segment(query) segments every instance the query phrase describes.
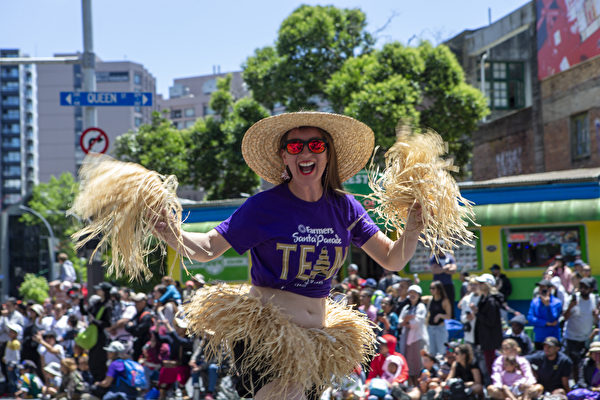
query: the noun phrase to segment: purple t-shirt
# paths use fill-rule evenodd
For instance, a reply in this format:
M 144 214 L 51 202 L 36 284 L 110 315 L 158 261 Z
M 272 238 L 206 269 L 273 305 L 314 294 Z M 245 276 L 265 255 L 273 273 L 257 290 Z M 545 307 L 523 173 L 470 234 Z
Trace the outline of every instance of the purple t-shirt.
M 360 203 L 352 195 L 337 196 L 330 194 L 315 202 L 309 202 L 299 199 L 290 192 L 287 184 L 281 184 L 269 190 L 257 194 L 249 199 L 227 219 L 215 228 L 240 255 L 250 249 L 252 262 L 251 277 L 253 285 L 281 289 L 309 297 L 318 298 L 326 297 L 329 293 L 332 279 L 344 262 L 351 242 L 360 247 L 379 230 Z

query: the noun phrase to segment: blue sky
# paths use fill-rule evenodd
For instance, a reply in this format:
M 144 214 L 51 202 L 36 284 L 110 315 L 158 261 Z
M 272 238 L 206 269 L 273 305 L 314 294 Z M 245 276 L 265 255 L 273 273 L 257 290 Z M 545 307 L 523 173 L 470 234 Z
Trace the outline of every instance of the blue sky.
M 492 22 L 525 4 L 528 0 L 361 0 L 302 1 L 282 0 L 211 0 L 92 0 L 94 52 L 105 61 L 129 60 L 143 64 L 157 79 L 157 92 L 166 96 L 174 78 L 210 74 L 214 65 L 220 65 L 222 72 L 240 70 L 243 62 L 257 48 L 273 44 L 280 24 L 300 4 L 333 5 L 343 8 L 361 8 L 367 16 L 368 30 L 373 32 L 384 26 L 390 17 L 394 16 L 386 28 L 377 35 L 379 46 L 390 41 L 399 41 L 406 44 L 413 37 L 438 43 L 455 35 L 466 29 L 474 29 L 488 24 L 488 8 L 491 8 Z M 51 56 L 57 53 L 69 53 L 82 50 L 81 0 L 0 0 L 0 48 L 18 48 L 32 56 Z

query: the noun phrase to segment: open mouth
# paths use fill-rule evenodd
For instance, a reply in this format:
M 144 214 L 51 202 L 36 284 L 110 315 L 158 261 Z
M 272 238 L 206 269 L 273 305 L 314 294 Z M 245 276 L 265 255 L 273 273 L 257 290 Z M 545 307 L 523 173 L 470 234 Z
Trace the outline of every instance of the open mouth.
M 300 163 L 299 164 L 299 168 L 302 175 L 308 175 L 312 173 L 315 168 L 315 163 L 313 162 L 302 162 Z

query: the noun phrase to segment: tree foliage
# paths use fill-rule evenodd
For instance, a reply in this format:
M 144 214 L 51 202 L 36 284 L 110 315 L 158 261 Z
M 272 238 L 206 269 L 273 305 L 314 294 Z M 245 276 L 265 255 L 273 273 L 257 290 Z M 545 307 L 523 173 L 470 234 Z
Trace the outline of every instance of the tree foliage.
M 376 143 L 384 148 L 388 148 L 395 141 L 395 129 L 399 121 L 418 127 L 421 126 L 433 129 L 442 135 L 445 141 L 449 143 L 449 152 L 455 159 L 455 164 L 461 167 L 465 166 L 470 158 L 472 147 L 470 135 L 476 128 L 476 124 L 488 111 L 485 98 L 479 91 L 466 83 L 462 69 L 451 51 L 444 45 L 434 47 L 426 41 L 415 48 L 407 47 L 395 42 L 384 45 L 382 49 L 347 61 L 341 69 L 327 82 L 326 95 L 334 110 L 356 118 L 366 123 L 375 131 Z
M 30 273 L 24 275 L 24 280 L 19 287 L 19 294 L 25 301 L 30 300 L 40 304 L 44 302 L 48 295 L 49 288 L 47 280 L 43 277 Z
M 324 95 L 325 84 L 332 74 L 339 70 L 347 60 L 370 51 L 374 42 L 373 38 L 366 30 L 366 16 L 360 9 L 341 9 L 331 6 L 314 6 L 302 5 L 294 11 L 281 24 L 275 46 L 269 46 L 256 50 L 253 56 L 248 57 L 243 67 L 243 76 L 255 99 L 271 110 L 280 102 L 289 111 L 304 109 L 315 109 Z
M 158 112 L 153 112 L 151 124 L 140 126 L 137 132 L 131 130 L 116 139 L 114 154 L 120 160 L 138 163 L 151 170 L 156 171 L 164 175 L 174 175 L 178 177 L 180 184 L 188 184 L 188 168 L 186 156 L 186 131 L 180 131 L 173 127 L 172 123 Z

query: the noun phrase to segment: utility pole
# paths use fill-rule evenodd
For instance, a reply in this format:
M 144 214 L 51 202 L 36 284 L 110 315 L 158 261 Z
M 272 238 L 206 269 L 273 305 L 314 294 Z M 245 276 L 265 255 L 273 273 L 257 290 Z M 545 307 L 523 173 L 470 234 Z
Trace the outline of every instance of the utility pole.
M 96 92 L 95 60 L 95 54 L 93 48 L 93 34 L 91 0 L 82 0 L 83 46 L 83 53 L 81 62 L 83 78 L 83 92 Z M 97 126 L 97 112 L 95 107 L 84 107 L 84 130 L 88 128 Z

